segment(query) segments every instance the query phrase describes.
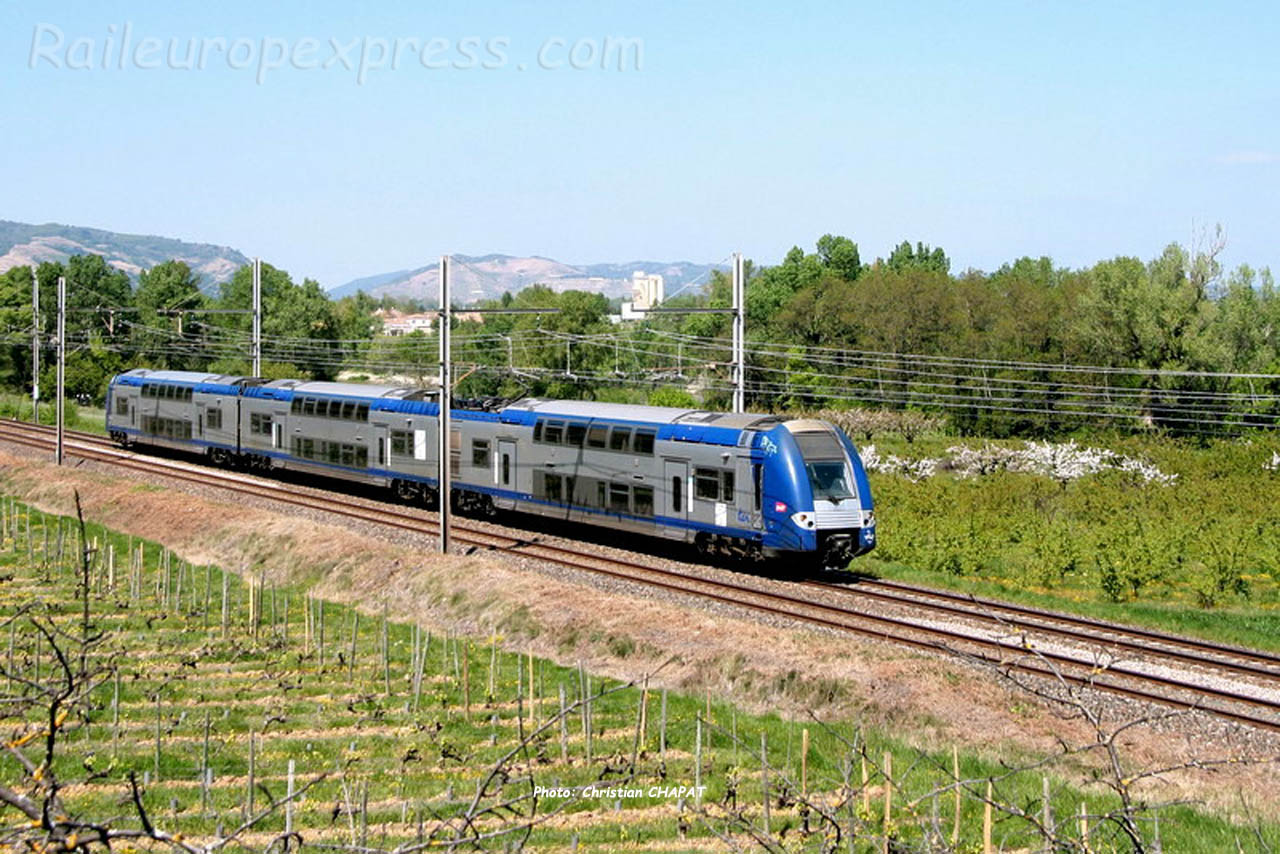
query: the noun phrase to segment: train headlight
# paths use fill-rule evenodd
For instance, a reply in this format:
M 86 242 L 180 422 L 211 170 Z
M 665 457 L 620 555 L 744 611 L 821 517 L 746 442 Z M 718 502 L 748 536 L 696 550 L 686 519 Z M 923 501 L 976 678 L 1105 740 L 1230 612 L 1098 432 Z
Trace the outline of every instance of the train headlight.
M 865 511 L 863 515 L 863 527 L 871 527 L 875 525 L 875 516 L 874 511 Z
M 813 513 L 803 511 L 792 514 L 791 518 L 794 524 L 801 528 L 812 529 L 816 526 L 816 519 Z

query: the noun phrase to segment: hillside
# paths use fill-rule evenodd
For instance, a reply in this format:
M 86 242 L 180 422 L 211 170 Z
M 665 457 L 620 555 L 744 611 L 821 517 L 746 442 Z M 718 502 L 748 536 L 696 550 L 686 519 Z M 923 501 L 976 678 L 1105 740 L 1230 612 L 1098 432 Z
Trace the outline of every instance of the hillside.
M 453 287 L 456 300 L 461 303 L 498 298 L 505 292 L 516 292 L 534 284 L 544 284 L 558 291 L 583 290 L 602 293 L 610 298 L 630 295 L 632 273 L 637 270 L 664 275 L 668 295 L 689 282 L 703 282 L 714 265 L 674 262 L 639 261 L 626 263 L 601 263 L 585 265 L 571 265 L 539 256 L 520 257 L 496 254 L 481 256 L 453 255 Z M 362 291 L 376 297 L 414 298 L 434 302 L 438 294 L 438 264 L 432 263 L 419 268 L 375 275 L 354 280 L 331 290 L 331 297 L 338 298 Z
M 233 248 L 151 235 L 124 234 L 100 229 L 51 223 L 37 225 L 0 220 L 0 273 L 16 266 L 49 261 L 63 261 L 75 254 L 98 254 L 104 256 L 108 263 L 134 277 L 158 263 L 172 259 L 185 261 L 201 278 L 204 289 L 209 290 L 232 276 L 237 268 L 249 262 L 246 256 Z

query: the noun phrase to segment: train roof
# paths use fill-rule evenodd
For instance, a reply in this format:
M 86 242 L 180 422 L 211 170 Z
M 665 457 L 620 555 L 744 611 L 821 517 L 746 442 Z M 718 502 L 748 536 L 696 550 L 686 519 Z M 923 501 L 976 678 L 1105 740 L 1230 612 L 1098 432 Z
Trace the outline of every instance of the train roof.
M 169 370 L 133 369 L 117 376 L 118 380 L 135 380 L 130 385 L 139 384 L 142 380 L 186 383 L 193 384 L 209 384 L 230 385 L 253 378 L 237 375 L 215 374 L 204 372 Z
M 405 400 L 422 400 L 426 394 L 423 390 L 404 386 L 322 381 L 277 380 L 265 384 L 269 388 L 290 389 L 295 395 L 306 394 L 373 399 L 378 398 Z
M 768 429 L 781 422 L 776 416 L 749 413 L 737 414 L 682 408 L 585 401 L 526 399 L 507 407 L 503 413 L 530 412 L 540 416 L 562 416 L 568 418 L 594 418 L 676 425 L 703 425 L 735 430 L 750 429 Z

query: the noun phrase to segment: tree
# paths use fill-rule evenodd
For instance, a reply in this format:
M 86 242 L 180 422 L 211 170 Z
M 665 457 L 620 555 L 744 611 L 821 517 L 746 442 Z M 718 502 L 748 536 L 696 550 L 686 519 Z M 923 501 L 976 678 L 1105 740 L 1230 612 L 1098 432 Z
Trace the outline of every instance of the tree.
M 862 269 L 857 244 L 848 238 L 826 234 L 817 241 L 817 251 L 820 262 L 826 267 L 843 279 L 850 281 L 856 280 Z
M 0 380 L 8 387 L 22 389 L 29 386 L 31 378 L 30 362 L 31 358 L 30 342 L 32 274 L 30 266 L 18 266 L 10 269 L 0 276 L 0 329 L 4 330 L 6 341 L 0 356 Z
M 264 262 L 261 266 L 262 331 L 265 340 L 263 358 L 292 365 L 318 379 L 328 379 L 337 374 L 340 360 L 337 344 L 338 326 L 333 304 L 317 282 L 306 278 L 300 286 L 294 283 L 287 272 Z M 245 265 L 239 269 L 229 281 L 223 283 L 217 307 L 245 311 L 252 310 L 252 265 Z M 211 316 L 210 322 L 236 345 L 245 345 L 252 329 L 252 316 L 247 313 Z
M 904 241 L 891 252 L 888 259 L 884 263 L 888 268 L 900 272 L 910 268 L 918 268 L 943 273 L 949 272 L 950 266 L 950 260 L 940 247 L 931 248 L 926 244 L 918 241 L 914 250 L 909 241 Z
M 186 355 L 171 352 L 177 323 L 173 318 L 160 312 L 178 309 L 195 309 L 203 306 L 204 298 L 199 287 L 200 279 L 184 261 L 169 260 L 141 273 L 134 301 L 138 311 L 133 341 L 140 354 L 158 366 L 179 369 L 192 369 L 202 359 L 196 354 Z M 194 328 L 189 321 L 183 329 Z

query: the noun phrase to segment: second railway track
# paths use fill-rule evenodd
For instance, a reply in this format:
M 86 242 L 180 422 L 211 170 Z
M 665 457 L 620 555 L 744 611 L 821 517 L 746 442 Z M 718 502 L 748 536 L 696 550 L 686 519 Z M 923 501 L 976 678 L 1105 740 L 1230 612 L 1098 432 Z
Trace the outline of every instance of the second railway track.
M 450 528 L 455 543 L 531 557 L 558 565 L 831 630 L 959 656 L 983 665 L 1020 671 L 1070 685 L 1078 685 L 1167 706 L 1196 708 L 1225 719 L 1280 732 L 1280 656 L 1151 630 L 895 582 L 866 579 L 850 585 L 806 580 L 788 586 L 788 592 L 763 589 L 759 583 L 705 576 L 515 535 L 496 533 L 460 520 Z M 222 489 L 373 524 L 424 534 L 439 534 L 434 514 L 394 505 L 375 505 L 336 494 L 299 492 L 288 484 L 238 472 L 122 451 L 102 436 L 68 431 L 66 454 L 130 470 Z M 53 449 L 52 429 L 0 418 L 0 440 L 40 450 Z M 861 607 L 868 599 L 913 612 L 910 617 L 871 612 Z M 988 628 L 976 631 L 965 626 L 976 622 Z

